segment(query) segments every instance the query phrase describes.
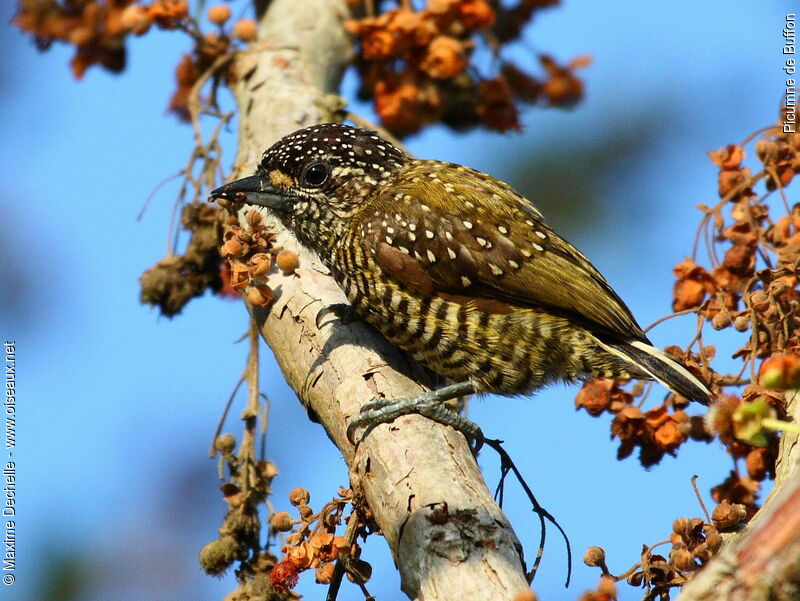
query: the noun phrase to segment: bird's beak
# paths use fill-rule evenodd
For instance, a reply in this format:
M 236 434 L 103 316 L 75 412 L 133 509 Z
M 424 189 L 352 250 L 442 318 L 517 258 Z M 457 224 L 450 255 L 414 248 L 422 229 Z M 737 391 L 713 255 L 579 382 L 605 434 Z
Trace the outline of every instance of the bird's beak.
M 210 192 L 211 199 L 223 199 L 235 203 L 256 205 L 278 210 L 287 210 L 291 205 L 292 199 L 283 194 L 265 178 L 258 175 L 252 176 L 230 182 Z

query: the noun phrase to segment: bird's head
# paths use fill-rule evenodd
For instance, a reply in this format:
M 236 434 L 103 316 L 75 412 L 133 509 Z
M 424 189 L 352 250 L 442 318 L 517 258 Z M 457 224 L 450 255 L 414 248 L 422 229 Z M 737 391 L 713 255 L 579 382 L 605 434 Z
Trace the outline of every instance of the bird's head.
M 320 251 L 334 243 L 345 231 L 350 221 L 368 200 L 373 192 L 392 178 L 411 159 L 408 155 L 372 131 L 355 128 L 339 124 L 327 123 L 302 129 L 286 136 L 265 151 L 255 175 L 231 182 L 212 191 L 211 196 L 235 202 L 267 207 L 308 247 Z

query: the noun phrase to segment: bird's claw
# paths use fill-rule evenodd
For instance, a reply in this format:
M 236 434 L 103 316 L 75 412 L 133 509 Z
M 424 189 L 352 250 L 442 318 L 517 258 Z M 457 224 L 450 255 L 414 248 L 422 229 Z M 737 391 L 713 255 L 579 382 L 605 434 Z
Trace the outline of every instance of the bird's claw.
M 315 318 L 315 326 L 320 330 L 323 319 L 329 315 L 333 315 L 344 324 L 350 323 L 357 319 L 357 315 L 352 305 L 345 303 L 338 303 L 326 306 L 319 310 Z
M 363 405 L 358 416 L 349 423 L 347 429 L 347 437 L 350 444 L 356 445 L 356 431 L 360 428 L 366 428 L 364 435 L 368 433 L 370 429 L 382 423 L 388 423 L 401 416 L 416 413 L 435 421 L 452 427 L 464 435 L 474 454 L 478 453 L 484 442 L 484 436 L 480 428 L 474 423 L 449 409 L 438 399 L 434 398 L 428 392 L 428 397 L 424 394 L 417 397 L 396 399 L 374 399 Z

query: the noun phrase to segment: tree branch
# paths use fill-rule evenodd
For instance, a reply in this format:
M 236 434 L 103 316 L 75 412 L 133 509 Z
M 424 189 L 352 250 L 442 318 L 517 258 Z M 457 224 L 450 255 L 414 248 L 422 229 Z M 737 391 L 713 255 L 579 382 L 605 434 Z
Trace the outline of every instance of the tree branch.
M 270 283 L 279 298 L 268 312 L 251 309 L 285 376 L 314 420 L 318 420 L 342 453 L 350 469 L 352 487 L 368 504 L 390 547 L 400 571 L 404 593 L 428 601 L 456 599 L 509 599 L 527 587 L 519 542 L 499 507 L 495 504 L 461 433 L 415 415 L 373 429 L 356 450 L 345 438 L 347 421 L 357 414 L 361 405 L 372 398 L 409 396 L 424 390 L 419 382 L 430 384 L 427 373 L 365 324 L 329 322 L 317 330 L 314 317 L 322 307 L 346 300 L 318 260 L 303 249 L 271 218 L 266 221 L 278 235 L 278 243 L 299 251 L 302 265 L 295 276 L 270 275 Z M 327 95 L 336 92 L 353 46 L 341 27 L 348 13 L 343 0 L 273 0 L 261 23 L 260 40 L 235 62 L 239 80 L 234 89 L 240 109 L 239 146 L 234 176 L 252 172 L 264 149 L 291 130 L 332 118 L 325 108 Z

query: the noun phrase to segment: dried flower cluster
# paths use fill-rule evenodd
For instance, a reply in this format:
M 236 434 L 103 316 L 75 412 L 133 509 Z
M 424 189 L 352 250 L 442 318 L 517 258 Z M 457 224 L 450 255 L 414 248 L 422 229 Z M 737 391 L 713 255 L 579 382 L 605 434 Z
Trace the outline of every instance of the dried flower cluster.
M 718 503 L 710 523 L 682 518 L 676 521 L 670 541 L 674 546 L 667 559 L 646 548 L 638 568 L 627 576 L 631 584 L 666 590 L 683 582 L 718 550 L 719 532 L 740 527 L 756 512 L 761 480 L 774 477 L 780 430 L 789 429 L 782 391 L 800 388 L 800 299 L 797 286 L 800 273 L 800 203 L 791 204 L 785 189 L 800 170 L 800 135 L 783 132 L 780 125 L 768 129 L 755 144 L 755 156 L 761 164 L 757 174 L 744 165 L 745 147 L 752 139 L 708 153 L 718 169 L 718 201 L 713 206 L 699 205 L 703 216 L 696 240 L 705 242 L 709 264 L 703 265 L 697 258 L 697 250 L 674 268 L 673 310 L 678 314 L 695 313 L 698 319 L 697 333 L 688 348 L 666 347 L 717 394 L 706 415 L 688 416 L 686 400 L 671 394 L 662 404 L 648 410 L 633 403 L 643 390 L 640 382 L 630 392 L 614 381 L 589 381 L 577 395 L 576 406 L 595 416 L 607 411 L 613 415 L 610 433 L 621 441 L 619 457 L 627 457 L 638 446 L 642 465 L 652 465 L 687 441 L 721 441 L 736 464 L 725 481 L 711 489 L 712 498 Z M 704 326 L 709 323 L 714 330 L 732 329 L 743 334 L 743 342 L 731 355 L 743 363 L 738 374 L 721 374 L 712 365 L 718 349 L 704 342 Z M 778 211 L 766 204 L 768 197 L 777 198 Z M 763 179 L 767 193 L 755 191 Z
M 678 448 L 690 438 L 707 441 L 712 437 L 705 431 L 702 417 L 690 417 L 684 410 L 687 400 L 673 397 L 671 402 L 661 404 L 645 411 L 634 403 L 636 396 L 621 387 L 622 382 L 606 379 L 596 379 L 586 383 L 579 392 L 575 399 L 576 408 L 582 408 L 595 417 L 606 411 L 614 415 L 611 426 L 611 437 L 621 440 L 617 455 L 619 460 L 630 456 L 635 449 L 639 449 L 639 460 L 643 466 L 648 467 L 659 463 L 665 454 L 675 455 Z M 642 394 L 643 386 L 639 385 L 634 391 L 638 397 Z
M 583 56 L 561 66 L 547 54 L 538 54 L 540 71 L 535 77 L 513 62 L 500 58 L 504 46 L 516 40 L 537 11 L 558 4 L 558 0 L 519 0 L 511 5 L 495 0 L 430 0 L 418 11 L 408 1 L 374 16 L 375 4 L 353 1 L 352 6 L 371 13 L 346 25 L 360 42 L 356 66 L 362 77 L 360 96 L 373 101 L 385 127 L 398 134 L 413 132 L 427 124 L 442 121 L 457 129 L 482 124 L 499 131 L 520 130 L 518 106 L 522 103 L 570 107 L 583 97 L 583 83 L 574 73 L 590 61 Z M 193 50 L 182 57 L 175 70 L 176 88 L 169 103 L 169 110 L 187 122 L 191 117 L 190 97 L 194 88 L 205 84 L 204 74 L 211 74 L 215 84 L 221 81 L 229 84 L 237 80 L 233 62 L 229 59 L 239 43 L 249 43 L 257 38 L 257 25 L 252 19 L 238 19 L 231 25 L 231 8 L 226 4 L 211 5 L 205 13 L 212 30 L 204 31 L 188 0 L 154 0 L 148 4 L 135 0 L 21 0 L 14 24 L 32 35 L 39 48 L 45 51 L 55 40 L 72 45 L 76 51 L 70 65 L 76 78 L 81 78 L 90 66 L 97 64 L 117 73 L 125 68 L 127 36 L 144 36 L 151 28 L 186 32 L 193 40 Z M 490 64 L 485 74 L 480 74 L 479 64 Z M 210 105 L 215 106 L 213 85 Z
M 686 582 L 719 551 L 723 540 L 715 523 L 707 523 L 699 518 L 680 517 L 674 520 L 672 531 L 667 542 L 672 545 L 667 556 L 652 552 L 657 545 L 643 547 L 640 562 L 629 571 L 626 580 L 632 586 L 642 586 L 649 590 L 656 587 L 663 588 L 680 586 Z
M 113 72 L 123 71 L 126 63 L 126 39 L 129 35 L 142 36 L 153 26 L 163 30 L 179 30 L 188 33 L 195 42 L 193 52 L 183 57 L 176 70 L 177 88 L 168 107 L 182 118 L 188 119 L 188 103 L 189 92 L 202 73 L 212 65 L 217 58 L 229 52 L 232 41 L 251 42 L 256 36 L 256 23 L 249 19 L 240 19 L 227 31 L 223 28 L 230 18 L 230 8 L 226 5 L 211 6 L 206 15 L 217 30 L 202 34 L 200 26 L 190 15 L 189 0 L 155 0 L 148 5 L 133 0 L 20 0 L 14 23 L 21 29 L 31 34 L 40 50 L 47 50 L 55 40 L 75 46 L 75 53 L 70 64 L 74 76 L 80 80 L 91 65 L 100 65 Z M 225 73 L 226 81 L 233 81 L 235 72 L 229 68 Z
M 203 74 L 212 69 L 223 57 L 231 57 L 230 53 L 235 49 L 234 42 L 250 43 L 257 38 L 257 25 L 252 19 L 240 19 L 228 26 L 231 16 L 231 8 L 224 4 L 209 7 L 206 14 L 209 21 L 216 26 L 214 31 L 202 33 L 197 22 L 191 22 L 185 27 L 194 40 L 193 52 L 184 55 L 178 64 L 175 71 L 176 88 L 170 101 L 169 110 L 187 122 L 191 116 L 189 103 L 192 90 Z M 236 72 L 232 61 L 228 61 L 224 69 L 220 65 L 215 78 L 221 78 L 229 85 L 236 81 Z M 217 104 L 212 100 L 211 105 Z
M 557 4 L 557 1 L 521 1 L 511 7 L 489 0 L 428 0 L 423 10 L 414 10 L 409 2 L 380 14 L 347 22 L 347 29 L 359 39 L 359 53 L 356 64 L 361 76 L 360 97 L 372 100 L 384 126 L 398 135 L 413 132 L 430 123 L 441 121 L 458 128 L 473 126 L 480 122 L 497 131 L 520 129 L 517 104 L 541 102 L 550 106 L 571 106 L 583 96 L 583 84 L 572 72 L 587 63 L 587 59 L 577 59 L 564 68 L 546 55 L 539 56 L 545 77 L 537 79 L 510 61 L 493 61 L 500 66 L 490 76 L 480 76 L 473 56 L 481 41 L 496 60 L 502 45 L 517 38 L 522 28 L 538 9 Z
M 353 495 L 350 489 L 340 489 L 338 496 L 328 503 L 316 514 L 309 505 L 310 496 L 307 490 L 297 487 L 290 492 L 289 501 L 297 510 L 299 518 L 294 520 L 288 512 L 277 512 L 270 517 L 270 524 L 273 532 L 291 532 L 286 536 L 283 548 L 284 557 L 272 570 L 270 577 L 272 587 L 279 592 L 287 591 L 296 585 L 301 572 L 314 568 L 317 583 L 330 584 L 334 574 L 334 562 L 338 559 L 343 561 L 349 578 L 362 584 L 371 577 L 371 565 L 359 559 L 360 548 L 357 544 L 335 534 L 336 528 L 341 524 L 345 507 L 352 503 Z
M 225 598 L 229 601 L 255 601 L 259 599 L 289 599 L 273 589 L 270 580 L 270 575 L 278 560 L 271 552 L 261 549 L 259 538 L 260 530 L 258 507 L 267 497 L 273 479 L 278 473 L 273 463 L 267 460 L 256 461 L 250 455 L 243 442 L 239 455 L 235 454 L 237 442 L 232 434 L 220 434 L 214 442 L 214 450 L 220 457 L 221 467 L 226 464 L 231 478 L 220 487 L 228 508 L 219 531 L 219 537 L 202 548 L 199 555 L 201 567 L 210 575 L 221 575 L 237 562 L 236 576 L 239 587 Z
M 709 522 L 696 518 L 681 517 L 674 520 L 672 530 L 667 540 L 649 546 L 644 544 L 639 562 L 618 576 L 613 575 L 608 571 L 605 552 L 601 547 L 593 546 L 584 553 L 583 560 L 586 565 L 600 568 L 603 574 L 596 590 L 585 592 L 578 601 L 609 601 L 617 599 L 615 583 L 624 579 L 630 586 L 646 588 L 649 599 L 669 599 L 669 590 L 683 585 L 718 553 L 723 542 L 720 532 L 732 531 L 741 527 L 747 517 L 747 511 L 744 506 L 724 502 L 716 507 Z M 671 544 L 668 555 L 653 553 L 657 546 Z
M 296 252 L 272 247 L 276 236 L 265 228 L 261 214 L 255 210 L 251 210 L 246 214 L 247 227 L 241 227 L 236 217 L 232 216 L 228 218 L 227 227 L 223 235 L 223 243 L 219 252 L 227 261 L 223 274 L 225 290 L 236 293 L 247 289 L 246 299 L 255 306 L 266 307 L 274 301 L 274 293 L 268 285 L 268 274 L 274 261 L 285 274 L 291 274 L 300 265 Z
M 158 306 L 162 314 L 168 317 L 178 314 L 192 298 L 203 295 L 207 289 L 218 293 L 223 286 L 220 270 L 221 258 L 219 252 L 220 229 L 219 220 L 221 211 L 215 206 L 198 203 L 190 203 L 183 207 L 181 218 L 182 227 L 191 233 L 191 237 L 183 254 L 171 254 L 143 273 L 140 277 L 141 290 L 140 299 L 142 303 Z

